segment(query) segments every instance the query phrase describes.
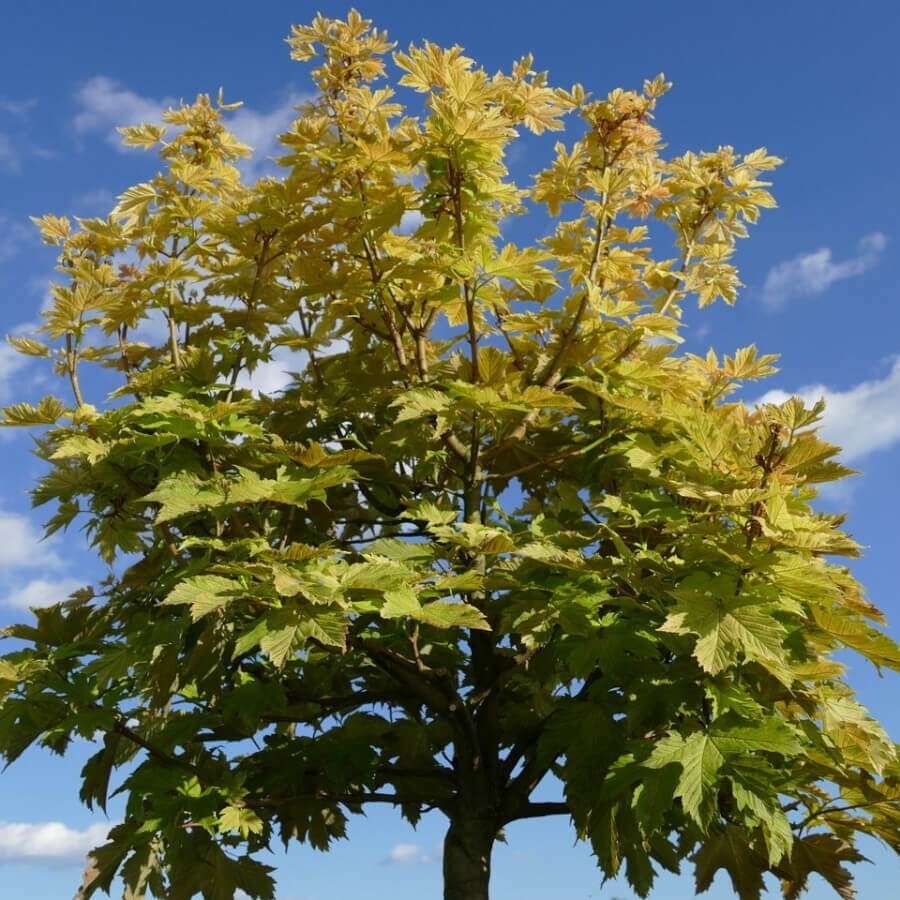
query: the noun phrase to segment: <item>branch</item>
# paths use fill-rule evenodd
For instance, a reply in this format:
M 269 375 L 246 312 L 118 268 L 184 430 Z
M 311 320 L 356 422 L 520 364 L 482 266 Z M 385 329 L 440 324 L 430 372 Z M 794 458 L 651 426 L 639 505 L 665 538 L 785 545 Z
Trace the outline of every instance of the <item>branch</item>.
M 543 732 L 549 719 L 549 715 L 536 724 L 524 731 L 512 747 L 503 761 L 503 774 L 507 779 L 511 779 L 512 773 L 518 764 L 532 747 L 536 744 Z
M 254 310 L 262 285 L 262 275 L 264 267 L 272 260 L 267 257 L 267 252 L 271 241 L 277 232 L 260 233 L 261 249 L 255 258 L 256 268 L 250 292 L 245 303 L 245 322 L 249 324 L 250 313 Z M 229 379 L 229 390 L 225 402 L 230 402 L 232 398 L 242 366 L 243 349 L 248 345 L 245 337 L 233 364 Z
M 524 372 L 526 368 L 525 362 L 519 350 L 515 345 L 510 335 L 503 326 L 503 316 L 495 305 L 494 310 L 497 328 L 504 338 L 513 356 L 515 365 L 518 370 Z
M 582 321 L 588 309 L 590 293 L 588 287 L 582 297 L 577 310 L 570 324 L 562 333 L 560 342 L 556 352 L 545 368 L 542 378 L 538 379 L 538 384 L 544 388 L 555 389 L 562 379 L 562 362 L 566 353 L 576 339 Z M 494 447 L 489 458 L 494 459 L 523 438 L 539 414 L 540 408 L 535 408 L 526 414 L 516 427 L 502 443 Z M 588 275 L 588 281 L 591 286 L 594 282 L 599 264 L 600 253 L 610 222 L 609 216 L 603 215 L 598 219 L 595 234 L 595 243 Z
M 415 332 L 415 343 L 416 363 L 420 378 L 423 380 L 427 380 L 429 376 L 429 367 L 427 353 L 427 330 L 429 325 L 423 323 Z
M 691 260 L 693 253 L 693 244 L 690 244 L 687 249 L 678 273 L 678 281 L 667 293 L 664 301 L 660 307 L 658 315 L 666 315 L 671 305 L 677 296 L 684 291 L 683 287 L 684 275 Z
M 503 480 L 515 477 L 541 467 L 545 467 L 552 463 L 582 455 L 588 450 L 593 448 L 594 444 L 580 446 L 573 450 L 548 457 L 540 458 L 531 463 L 514 470 L 506 472 L 490 474 L 486 476 L 486 480 Z
M 686 235 L 682 226 L 682 236 L 685 242 L 685 252 L 678 273 L 678 282 L 667 292 L 664 302 L 661 304 L 658 315 L 666 315 L 670 306 L 679 294 L 684 294 L 684 276 L 692 259 L 696 243 L 702 229 L 713 210 L 707 210 L 701 216 L 694 227 L 690 238 Z M 679 215 L 678 220 L 681 227 L 681 220 Z
M 317 353 L 312 348 L 312 328 L 306 316 L 302 303 L 298 304 L 297 313 L 302 332 L 309 344 L 306 351 L 310 362 L 310 366 L 312 370 L 318 387 L 321 390 L 324 384 L 324 380 L 321 371 L 320 363 Z
M 130 728 L 123 721 L 116 719 L 111 730 L 126 738 L 142 748 L 152 757 L 168 765 L 184 769 L 196 775 L 200 772 L 195 765 L 172 755 L 156 747 Z
M 381 645 L 375 640 L 357 637 L 350 637 L 351 646 L 361 650 L 379 668 L 412 692 L 418 699 L 438 714 L 449 715 L 466 706 L 464 702 L 455 695 L 455 691 L 448 693 L 437 685 L 437 673 L 428 667 L 422 666 L 404 656 Z
M 524 819 L 537 818 L 556 815 L 571 815 L 571 811 L 568 804 L 564 801 L 547 801 L 545 802 L 531 802 L 527 804 L 511 818 L 506 819 L 505 823 Z
M 66 344 L 66 355 L 68 374 L 76 405 L 80 407 L 84 404 L 83 396 L 81 390 L 77 371 L 78 361 L 78 351 L 71 332 L 67 332 L 65 336 Z
M 527 798 L 533 789 L 550 770 L 560 753 L 539 765 L 534 757 L 526 759 L 535 748 L 548 724 L 559 707 L 557 708 L 524 732 L 522 736 L 512 747 L 503 762 L 503 775 L 509 782 L 510 793 L 514 795 L 517 793 Z M 595 670 L 585 680 L 576 694 L 569 699 L 576 702 L 587 698 L 591 688 L 602 676 L 601 670 Z M 511 774 L 521 760 L 525 760 L 522 771 L 514 779 Z
M 900 800 L 889 798 L 883 798 L 883 799 L 852 804 L 838 807 L 826 806 L 810 814 L 796 826 L 797 830 L 801 831 L 817 818 L 831 814 L 838 813 L 849 812 L 861 809 L 867 809 L 886 804 L 895 806 L 900 805 Z
M 562 339 L 556 353 L 548 365 L 546 374 L 541 382 L 541 387 L 554 388 L 561 378 L 561 363 L 565 354 L 574 341 L 583 318 L 587 311 L 590 293 L 588 288 L 582 298 L 575 315 L 569 327 L 563 332 Z M 595 231 L 595 243 L 588 275 L 589 286 L 594 284 L 599 263 L 600 253 L 610 222 L 608 216 L 604 215 L 598 219 Z
M 352 805 L 370 803 L 386 803 L 397 805 L 408 803 L 417 803 L 422 804 L 420 800 L 406 798 L 400 795 L 379 792 L 359 793 L 343 793 L 320 790 L 304 792 L 286 797 L 267 797 L 255 799 L 245 799 L 239 804 L 249 808 L 274 807 L 280 806 L 303 800 L 317 800 Z
M 406 510 L 406 506 L 402 504 L 391 507 L 380 501 L 375 497 L 370 489 L 363 481 L 359 480 L 355 485 L 369 503 L 375 510 L 392 519 L 396 519 Z
M 176 370 L 181 369 L 182 363 L 178 339 L 177 326 L 174 311 L 174 304 L 170 302 L 166 315 L 166 319 L 168 326 L 169 343 L 173 366 Z
M 117 330 L 117 335 L 122 365 L 122 369 L 125 375 L 127 385 L 131 386 L 134 369 L 128 357 L 127 350 L 127 343 L 128 325 L 122 324 Z M 141 403 L 143 399 L 141 392 L 133 392 L 136 400 Z
M 468 464 L 470 455 L 465 446 L 453 431 L 444 431 L 439 434 L 440 438 L 451 452 L 459 459 Z

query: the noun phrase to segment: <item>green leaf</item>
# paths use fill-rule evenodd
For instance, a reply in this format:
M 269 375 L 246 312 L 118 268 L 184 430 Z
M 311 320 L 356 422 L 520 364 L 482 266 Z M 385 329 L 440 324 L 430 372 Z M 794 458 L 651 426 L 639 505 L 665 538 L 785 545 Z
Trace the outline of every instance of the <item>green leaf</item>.
M 206 482 L 196 476 L 181 473 L 171 476 L 160 482 L 156 489 L 145 495 L 144 500 L 149 503 L 156 503 L 160 505 L 155 519 L 158 524 L 169 522 L 188 514 L 217 506 L 224 502 L 224 492 L 221 487 Z
M 682 772 L 676 793 L 682 800 L 686 812 L 699 823 L 705 824 L 712 813 L 710 807 L 718 785 L 718 777 L 724 758 L 715 741 L 708 735 L 696 731 L 685 740 L 681 749 L 681 758 Z
M 107 733 L 104 737 L 103 748 L 91 757 L 85 764 L 81 772 L 82 784 L 79 795 L 81 800 L 87 805 L 89 809 L 93 809 L 95 802 L 105 813 L 107 802 L 110 776 L 117 759 L 120 749 L 121 736 L 113 733 Z
M 767 716 L 760 722 L 752 724 L 743 724 L 742 720 L 732 716 L 725 716 L 715 720 L 708 733 L 722 754 L 756 753 L 762 751 L 790 757 L 800 753 L 801 747 L 797 733 L 780 718 L 773 716 Z
M 396 422 L 414 421 L 424 418 L 428 418 L 446 413 L 451 405 L 451 398 L 447 395 L 431 389 L 418 389 L 407 392 L 391 403 L 400 410 L 396 417 Z
M 76 896 L 76 900 L 88 900 L 99 890 L 109 894 L 111 884 L 119 868 L 124 860 L 133 849 L 138 824 L 131 822 L 127 822 L 113 827 L 108 834 L 108 842 L 90 851 L 88 856 L 81 887 Z
M 811 608 L 816 625 L 841 644 L 856 651 L 876 665 L 900 671 L 900 647 L 887 635 L 868 626 L 852 611 L 833 607 L 830 609 L 814 604 Z
M 763 875 L 768 867 L 765 857 L 749 845 L 743 830 L 730 824 L 721 827 L 705 840 L 694 856 L 696 888 L 698 894 L 708 890 L 718 870 L 725 869 L 731 880 L 734 891 L 741 900 L 759 900 L 764 888 Z
M 780 661 L 783 657 L 784 628 L 773 616 L 769 607 L 752 596 L 744 596 L 738 591 L 736 579 L 698 574 L 685 579 L 674 593 L 677 600 L 659 631 L 677 634 L 694 634 L 698 636 L 694 652 L 696 659 L 707 672 L 715 675 L 743 658 Z
M 461 602 L 438 600 L 422 604 L 415 589 L 407 586 L 393 591 L 386 591 L 384 595 L 385 601 L 380 610 L 380 615 L 387 619 L 408 617 L 414 620 L 443 629 L 457 627 L 471 628 L 479 630 L 489 630 L 490 626 L 484 614 L 474 607 Z
M 805 836 L 795 841 L 789 858 L 776 869 L 776 873 L 781 877 L 785 900 L 798 900 L 807 887 L 809 874 L 818 874 L 830 883 L 842 900 L 854 900 L 857 895 L 852 885 L 852 877 L 844 864 L 861 862 L 867 859 L 851 845 L 834 834 L 820 833 Z
M 46 396 L 36 406 L 29 403 L 17 403 L 3 408 L 0 426 L 28 426 L 53 425 L 66 413 L 66 406 L 55 397 Z
M 800 741 L 789 727 L 772 716 L 760 725 L 743 725 L 737 717 L 727 716 L 715 721 L 708 732 L 695 731 L 686 738 L 677 733 L 669 734 L 658 742 L 644 765 L 652 769 L 661 769 L 673 764 L 680 766 L 681 771 L 675 795 L 681 798 L 686 812 L 699 824 L 704 827 L 709 823 L 725 765 L 729 757 L 751 756 L 763 752 L 779 754 L 789 758 L 800 752 Z
M 296 623 L 267 632 L 259 641 L 260 650 L 267 654 L 274 665 L 279 668 L 283 667 L 290 656 L 300 637 L 300 624 Z
M 480 630 L 490 630 L 490 625 L 483 613 L 474 607 L 461 602 L 443 601 L 436 601 L 423 605 L 415 617 L 418 621 L 440 628 L 451 628 L 456 627 Z
M 239 832 L 245 840 L 250 834 L 260 834 L 264 829 L 264 822 L 253 810 L 243 806 L 227 806 L 220 813 L 216 823 L 220 833 Z
M 398 589 L 384 592 L 384 603 L 380 610 L 380 615 L 385 619 L 400 618 L 408 616 L 416 617 L 421 613 L 422 607 L 415 590 L 410 587 L 403 587 Z
M 7 338 L 8 343 L 21 353 L 33 357 L 46 358 L 51 356 L 50 348 L 46 344 L 25 336 L 16 336 L 8 335 Z
M 178 584 L 163 601 L 163 605 L 190 605 L 192 619 L 195 621 L 217 610 L 243 594 L 242 585 L 235 580 L 216 575 L 200 575 L 186 579 Z
M 82 434 L 75 434 L 63 440 L 51 455 L 51 459 L 83 458 L 88 464 L 94 464 L 110 452 L 111 446 Z

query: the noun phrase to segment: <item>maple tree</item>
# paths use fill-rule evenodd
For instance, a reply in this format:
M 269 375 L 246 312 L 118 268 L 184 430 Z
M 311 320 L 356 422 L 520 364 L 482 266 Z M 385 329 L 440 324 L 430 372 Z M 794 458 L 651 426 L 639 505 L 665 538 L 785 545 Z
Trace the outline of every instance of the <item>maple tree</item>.
M 443 868 L 446 900 L 487 898 L 492 844 L 506 824 L 529 817 L 565 815 L 609 878 L 620 873 L 645 897 L 659 867 L 675 872 L 690 859 L 701 891 L 725 868 L 740 898 L 758 898 L 767 872 L 795 899 L 816 872 L 848 899 L 857 833 L 873 835 L 900 851 L 900 776 L 896 746 L 854 698 L 833 651 L 848 647 L 880 667 L 898 669 L 900 654 L 848 570 L 831 559 L 858 553 L 836 517 L 814 511 L 815 486 L 847 474 L 815 429 L 823 408 L 793 400 L 752 409 L 729 397 L 743 383 L 772 373 L 774 358 L 745 347 L 729 357 L 677 353 L 683 303 L 734 302 L 740 283 L 731 259 L 735 243 L 772 199 L 760 177 L 780 162 L 762 149 L 742 156 L 727 148 L 666 158 L 651 113 L 669 86 L 662 77 L 600 99 L 553 87 L 528 57 L 491 77 L 457 49 L 427 44 L 394 54 L 386 36 L 356 14 L 292 29 L 292 57 L 315 62 L 316 93 L 283 137 L 279 173 L 245 185 L 236 164 L 250 153 L 225 127 L 231 106 L 203 95 L 149 124 L 123 129 L 126 144 L 159 151 L 162 172 L 123 193 L 108 219 L 40 218 L 44 240 L 59 247 L 61 275 L 39 337 L 10 338 L 21 352 L 51 360 L 73 395 L 6 407 L 4 425 L 44 427 L 36 451 L 48 464 L 33 501 L 54 506 L 48 532 L 80 522 L 111 574 L 5 633 L 19 644 L 0 661 L 0 748 L 10 762 L 35 743 L 63 754 L 75 736 L 100 742 L 83 771 L 82 801 L 104 808 L 115 771 L 126 801 L 124 819 L 93 854 L 80 895 L 85 900 L 122 877 L 129 897 L 273 898 L 272 870 L 255 858 L 277 838 L 325 849 L 369 803 L 393 803 L 413 825 L 429 809 L 448 817 Z M 511 181 L 503 158 L 521 132 L 561 131 L 568 119 L 580 124 L 527 189 Z M 522 248 L 501 234 L 522 213 L 541 221 L 548 237 Z M 104 366 L 117 381 L 107 400 L 89 403 L 85 369 Z M 408 116 L 385 78 L 390 57 L 422 111 Z M 277 364 L 294 372 L 282 391 L 254 389 L 254 371 Z M 533 800 L 536 786 L 558 784 L 558 801 Z

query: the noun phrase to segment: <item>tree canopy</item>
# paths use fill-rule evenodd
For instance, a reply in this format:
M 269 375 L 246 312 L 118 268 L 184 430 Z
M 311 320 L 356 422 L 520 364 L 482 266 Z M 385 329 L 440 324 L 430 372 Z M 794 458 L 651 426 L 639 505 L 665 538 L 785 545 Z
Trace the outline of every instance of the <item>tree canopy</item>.
M 291 30 L 291 56 L 314 63 L 315 92 L 282 138 L 276 173 L 244 184 L 238 165 L 250 152 L 226 128 L 231 104 L 202 95 L 153 123 L 122 129 L 125 143 L 159 153 L 160 174 L 124 192 L 107 218 L 37 220 L 45 240 L 59 248 L 59 275 L 38 336 L 9 338 L 20 352 L 47 359 L 69 386 L 65 395 L 6 407 L 3 425 L 40 428 L 37 452 L 47 465 L 32 498 L 51 509 L 47 532 L 79 524 L 110 574 L 5 632 L 14 647 L 0 662 L 0 749 L 10 762 L 36 743 L 62 754 L 76 737 L 98 743 L 82 774 L 81 800 L 104 809 L 112 786 L 125 796 L 124 819 L 93 854 L 80 895 L 85 900 L 123 878 L 130 898 L 273 898 L 272 870 L 257 858 L 276 840 L 326 849 L 370 803 L 392 803 L 412 824 L 431 809 L 446 815 L 445 899 L 487 898 L 492 844 L 505 825 L 527 817 L 566 816 L 609 878 L 621 872 L 646 897 L 657 873 L 691 863 L 700 892 L 724 868 L 742 900 L 759 897 L 769 872 L 793 900 L 815 872 L 850 899 L 858 833 L 873 835 L 900 852 L 900 774 L 896 746 L 856 700 L 834 652 L 848 648 L 882 668 L 900 668 L 900 652 L 841 558 L 858 554 L 839 517 L 815 510 L 816 486 L 848 474 L 815 429 L 824 409 L 798 400 L 750 408 L 731 395 L 746 382 L 772 374 L 774 357 L 745 346 L 728 355 L 679 353 L 683 304 L 736 301 L 735 242 L 773 201 L 762 178 L 780 162 L 764 150 L 665 154 L 652 112 L 669 87 L 662 76 L 603 97 L 553 86 L 528 56 L 491 76 L 462 53 L 428 43 L 395 53 L 386 36 L 354 12 Z M 516 139 L 570 129 L 529 187 L 514 184 L 504 161 Z M 524 247 L 508 240 L 520 215 L 546 236 Z M 259 372 L 288 369 L 285 387 L 265 391 Z M 537 786 L 558 787 L 558 800 L 534 800 Z

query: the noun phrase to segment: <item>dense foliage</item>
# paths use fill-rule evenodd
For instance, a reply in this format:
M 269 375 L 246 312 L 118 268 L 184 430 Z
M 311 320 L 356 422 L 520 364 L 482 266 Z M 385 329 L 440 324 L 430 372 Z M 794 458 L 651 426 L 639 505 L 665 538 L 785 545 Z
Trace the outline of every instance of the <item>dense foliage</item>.
M 243 184 L 237 164 L 250 152 L 226 128 L 228 105 L 205 97 L 164 114 L 164 122 L 123 129 L 125 143 L 159 152 L 161 173 L 124 193 L 108 219 L 41 218 L 43 237 L 59 247 L 60 274 L 38 338 L 12 338 L 21 352 L 51 360 L 73 395 L 7 407 L 4 425 L 43 426 L 37 452 L 48 463 L 33 500 L 51 506 L 50 532 L 78 523 L 109 567 L 109 578 L 5 631 L 17 648 L 0 661 L 0 750 L 12 761 L 35 742 L 63 754 L 75 736 L 100 743 L 83 772 L 82 800 L 105 809 L 111 781 L 125 794 L 125 817 L 94 855 L 80 896 L 88 898 L 122 876 L 129 897 L 273 898 L 271 871 L 254 858 L 276 839 L 326 848 L 369 803 L 392 803 L 414 824 L 427 809 L 446 815 L 445 897 L 487 898 L 491 847 L 502 826 L 524 817 L 566 815 L 609 877 L 623 871 L 644 897 L 657 871 L 692 861 L 699 891 L 724 867 L 741 898 L 757 898 L 770 872 L 791 900 L 816 872 L 848 899 L 857 832 L 873 834 L 900 851 L 897 748 L 854 698 L 833 651 L 848 647 L 881 667 L 898 668 L 900 655 L 848 570 L 830 560 L 858 552 L 837 518 L 814 511 L 816 485 L 847 473 L 814 429 L 822 411 L 795 400 L 751 409 L 729 397 L 743 382 L 771 374 L 773 358 L 748 347 L 726 356 L 677 353 L 683 302 L 735 301 L 734 243 L 772 200 L 760 176 L 779 162 L 764 151 L 663 154 L 651 113 L 668 86 L 662 77 L 600 99 L 551 86 L 529 57 L 491 77 L 456 49 L 425 44 L 391 56 L 417 115 L 407 115 L 386 80 L 387 38 L 353 12 L 345 22 L 318 18 L 289 37 L 293 58 L 315 61 L 316 92 L 284 136 L 278 175 Z M 527 189 L 512 183 L 503 160 L 521 132 L 561 131 L 568 120 L 577 131 Z M 548 235 L 531 247 L 503 237 L 525 213 Z M 283 367 L 293 373 L 281 390 L 264 390 L 258 375 Z M 559 785 L 559 801 L 532 800 L 540 783 Z

